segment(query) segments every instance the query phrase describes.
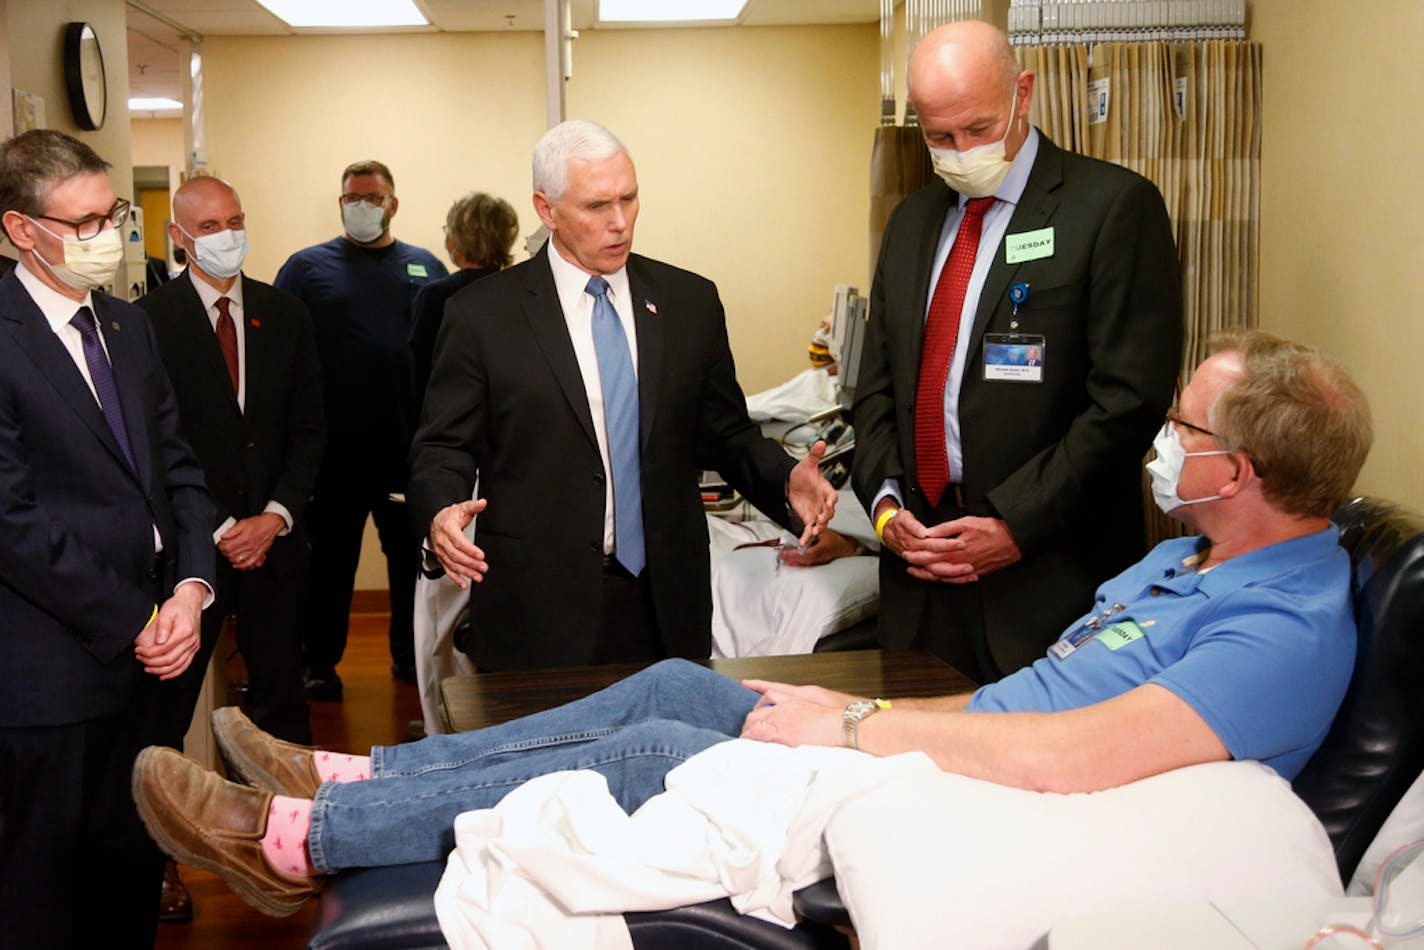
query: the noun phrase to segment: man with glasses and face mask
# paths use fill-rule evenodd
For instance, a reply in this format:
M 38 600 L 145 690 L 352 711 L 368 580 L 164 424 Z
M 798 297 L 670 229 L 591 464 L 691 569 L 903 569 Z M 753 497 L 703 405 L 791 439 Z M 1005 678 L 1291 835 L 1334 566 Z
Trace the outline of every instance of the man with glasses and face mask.
M 1028 123 L 1035 75 L 1018 67 L 1004 34 L 980 21 L 963 21 L 931 31 L 915 48 L 908 71 L 909 95 L 940 180 L 902 201 L 886 226 L 872 292 L 854 413 L 857 442 L 853 484 L 882 538 L 880 640 L 885 648 L 926 647 L 982 683 L 1032 663 L 1101 579 L 1122 569 L 1143 553 L 1140 461 L 1171 397 L 1181 354 L 1181 299 L 1173 234 L 1161 196 L 1150 182 L 1123 168 L 1062 151 Z M 1027 368 L 1003 356 L 1029 350 L 1037 357 Z
M 105 161 L 80 141 L 55 131 L 37 129 L 0 145 L 0 209 L 6 234 L 19 253 L 19 265 L 0 281 L 0 615 L 0 817 L 0 915 L 8 945 L 27 947 L 151 946 L 157 913 L 161 860 L 137 821 L 127 779 L 139 748 L 164 738 L 154 700 L 161 684 L 182 675 L 198 650 L 200 613 L 213 599 L 212 506 L 199 464 L 181 434 L 178 411 L 149 322 L 141 310 L 99 291 L 116 277 L 129 202 L 115 197 Z
M 388 497 L 403 491 L 413 423 L 410 337 L 413 299 L 425 284 L 448 275 L 445 267 L 431 252 L 395 239 L 389 228 L 399 206 L 390 169 L 378 161 L 362 161 L 345 168 L 338 203 L 344 234 L 296 253 L 280 269 L 274 285 L 300 298 L 311 312 L 322 371 L 328 438 L 308 513 L 313 569 L 303 612 L 308 695 L 317 700 L 340 700 L 343 685 L 335 669 L 345 649 L 352 592 L 367 514 L 374 519 L 386 559 L 391 608 L 390 639 L 393 675 L 415 682 L 412 613 L 419 545 L 403 507 Z

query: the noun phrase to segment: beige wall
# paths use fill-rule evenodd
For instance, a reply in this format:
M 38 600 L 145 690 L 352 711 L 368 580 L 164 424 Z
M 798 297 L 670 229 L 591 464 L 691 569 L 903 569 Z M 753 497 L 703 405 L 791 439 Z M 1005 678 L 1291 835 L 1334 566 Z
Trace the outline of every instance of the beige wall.
M 642 200 L 636 249 L 716 279 L 727 305 L 729 330 L 743 383 L 752 391 L 782 381 L 804 365 L 804 345 L 839 281 L 864 285 L 869 267 L 863 251 L 870 134 L 876 117 L 876 28 L 850 27 L 585 32 L 575 45 L 574 78 L 567 86 L 568 115 L 599 119 L 622 135 L 638 163 Z M 514 203 L 525 234 L 538 225 L 529 200 L 529 150 L 544 128 L 543 36 L 531 32 L 367 37 L 209 38 L 205 44 L 209 153 L 213 172 L 231 179 L 242 192 L 253 243 L 248 272 L 269 280 L 292 251 L 337 234 L 339 170 L 357 158 L 378 157 L 393 168 L 401 204 L 393 231 L 402 239 L 441 251 L 443 214 L 454 197 L 473 187 L 494 192 Z
M 110 173 L 116 193 L 122 196 L 132 197 L 132 168 L 127 104 L 128 94 L 128 66 L 125 4 L 120 0 L 6 0 L 0 4 L 9 60 L 8 81 L 0 107 L 8 116 L 12 113 L 11 87 L 44 97 L 47 127 L 74 135 L 87 143 L 114 166 Z M 65 26 L 72 21 L 88 21 L 97 33 L 105 61 L 108 109 L 104 126 L 96 132 L 81 132 L 74 123 L 65 86 L 63 50 Z
M 1264 45 L 1264 110 L 1261 219 L 1261 299 L 1264 328 L 1318 345 L 1342 359 L 1367 391 L 1374 411 L 1377 441 L 1357 488 L 1424 509 L 1424 370 L 1424 268 L 1419 264 L 1424 232 L 1414 160 L 1424 151 L 1424 127 L 1415 119 L 1424 84 L 1417 57 L 1424 45 L 1424 5 L 1417 0 L 1378 0 L 1367 8 L 1328 0 L 1253 0 L 1252 36 Z
M 169 170 L 170 192 L 176 190 L 181 183 L 185 167 L 183 122 L 181 118 L 165 119 L 131 119 L 131 154 L 133 166 L 166 166 Z

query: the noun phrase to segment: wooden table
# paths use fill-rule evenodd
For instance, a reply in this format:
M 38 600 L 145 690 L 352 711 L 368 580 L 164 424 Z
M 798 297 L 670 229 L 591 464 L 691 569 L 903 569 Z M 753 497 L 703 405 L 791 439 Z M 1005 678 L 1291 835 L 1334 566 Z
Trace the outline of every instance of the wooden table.
M 878 649 L 786 656 L 707 660 L 699 662 L 733 679 L 762 678 L 797 684 L 813 684 L 868 697 L 885 697 L 945 695 L 973 690 L 975 684 L 948 664 L 924 651 L 882 651 Z M 455 732 L 480 728 L 544 710 L 592 693 L 643 668 L 643 664 L 615 664 L 577 668 L 481 673 L 447 678 L 441 683 L 442 707 L 447 725 Z

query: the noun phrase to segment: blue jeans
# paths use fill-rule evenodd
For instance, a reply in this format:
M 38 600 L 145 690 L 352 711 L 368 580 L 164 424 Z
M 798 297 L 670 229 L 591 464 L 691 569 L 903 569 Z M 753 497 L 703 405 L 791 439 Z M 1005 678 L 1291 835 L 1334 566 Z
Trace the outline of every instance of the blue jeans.
M 392 865 L 442 859 L 454 848 L 453 820 L 463 811 L 493 807 L 512 789 L 535 777 L 562 770 L 591 769 L 603 774 L 615 799 L 629 813 L 664 789 L 664 775 L 697 752 L 736 736 L 760 695 L 723 676 L 685 660 L 666 660 L 587 697 L 551 710 L 478 731 L 431 737 L 404 745 L 372 748 L 371 780 L 350 783 L 324 782 L 315 796 L 308 839 L 309 856 L 316 870 L 327 874 L 345 868 Z

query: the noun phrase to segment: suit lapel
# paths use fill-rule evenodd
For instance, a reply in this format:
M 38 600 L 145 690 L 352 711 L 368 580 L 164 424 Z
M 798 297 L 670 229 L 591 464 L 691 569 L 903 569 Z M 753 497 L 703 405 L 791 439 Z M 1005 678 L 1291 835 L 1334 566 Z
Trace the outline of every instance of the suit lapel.
M 630 257 L 627 267 L 631 305 L 633 310 L 638 353 L 638 368 L 640 447 L 647 446 L 657 405 L 666 338 L 665 327 L 670 314 L 661 311 L 670 302 L 659 299 L 660 293 L 637 257 Z
M 40 310 L 12 272 L 0 280 L 0 319 L 13 325 L 15 342 L 35 365 L 63 401 L 94 434 L 118 464 L 133 476 L 127 461 L 93 394 L 68 351 L 51 329 Z
M 1058 199 L 1051 193 L 1062 181 L 1062 167 L 1061 152 L 1040 134 L 1038 154 L 1019 202 L 1015 208 L 1000 246 L 994 249 L 994 257 L 978 301 L 968 352 L 972 354 L 977 351 L 993 314 L 1021 266 L 1006 264 L 1003 249 L 1008 236 L 1045 227 L 1059 206 Z
M 570 407 L 591 443 L 597 445 L 587 394 L 547 258 L 547 242 L 526 269 L 527 276 L 524 314 L 536 343 L 542 352 Z
M 230 404 L 240 417 L 250 415 L 266 394 L 264 384 L 275 370 L 269 363 L 272 355 L 268 342 L 269 329 L 262 326 L 261 292 L 254 293 L 251 282 L 244 276 L 240 277 L 243 289 L 243 338 L 244 380 L 246 388 L 246 414 L 238 404 L 236 394 L 229 385 Z M 221 362 L 221 353 L 217 345 L 216 334 L 210 330 L 209 334 L 217 358 Z

